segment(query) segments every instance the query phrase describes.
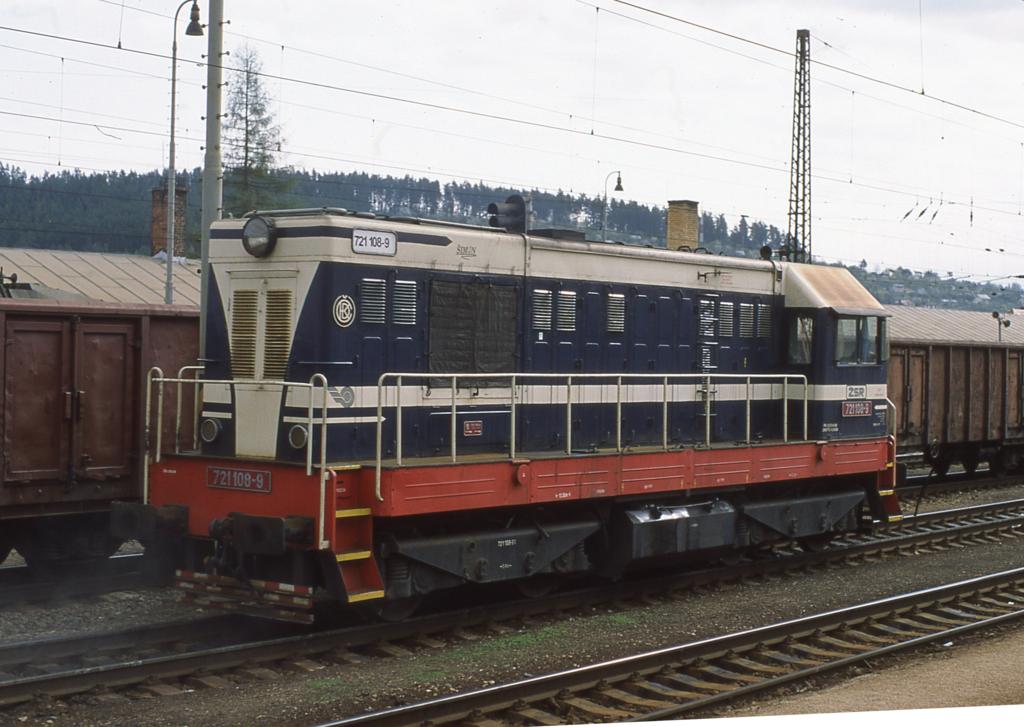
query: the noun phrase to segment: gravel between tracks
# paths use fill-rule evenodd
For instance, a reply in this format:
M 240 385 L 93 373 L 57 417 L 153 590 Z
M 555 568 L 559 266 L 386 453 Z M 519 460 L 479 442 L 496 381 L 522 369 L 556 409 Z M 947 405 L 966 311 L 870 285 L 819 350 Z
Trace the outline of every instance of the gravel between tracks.
M 42 701 L 0 712 L 1 724 L 106 725 L 237 725 L 269 722 L 282 725 L 302 725 L 337 718 L 364 710 L 528 676 L 761 625 L 1021 565 L 1022 540 L 1007 539 L 998 544 L 963 548 L 759 582 L 723 586 L 710 592 L 689 594 L 682 600 L 654 606 L 592 609 L 587 615 L 515 628 L 514 632 L 452 643 L 407 657 L 372 659 L 361 665 L 327 665 L 315 672 L 290 674 L 262 682 L 252 675 L 226 674 L 232 687 L 191 691 L 178 696 L 130 699 L 119 694 L 96 694 Z M 177 604 L 174 592 L 165 588 L 107 594 L 81 601 L 13 609 L 0 613 L 0 640 L 110 629 L 204 615 L 201 611 Z M 1023 485 L 978 493 L 954 493 L 922 503 L 922 511 L 1024 497 Z

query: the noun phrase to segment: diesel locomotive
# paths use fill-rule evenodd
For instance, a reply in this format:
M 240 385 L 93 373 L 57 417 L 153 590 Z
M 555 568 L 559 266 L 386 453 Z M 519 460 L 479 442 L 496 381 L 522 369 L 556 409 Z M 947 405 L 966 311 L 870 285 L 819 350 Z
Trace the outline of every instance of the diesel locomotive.
M 580 574 L 616 579 L 629 569 L 706 562 L 788 540 L 816 548 L 835 535 L 897 520 L 892 404 L 888 401 L 886 310 L 844 269 L 589 241 L 577 234 L 549 230 L 524 233 L 416 218 L 385 217 L 327 208 L 259 212 L 213 224 L 203 366 L 200 373 L 151 370 L 147 378 L 148 467 L 142 502 L 119 504 L 112 515 L 116 533 L 160 549 L 173 563 L 177 585 L 203 604 L 304 621 L 322 604 L 367 608 L 393 618 L 410 612 L 424 595 L 468 584 L 510 582 L 530 595 Z M 164 401 L 199 399 L 195 429 Z

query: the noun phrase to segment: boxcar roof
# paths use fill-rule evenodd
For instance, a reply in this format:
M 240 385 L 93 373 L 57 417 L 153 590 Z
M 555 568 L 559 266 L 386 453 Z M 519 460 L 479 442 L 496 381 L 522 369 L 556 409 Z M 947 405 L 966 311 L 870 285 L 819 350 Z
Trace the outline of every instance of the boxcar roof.
M 5 275 L 17 274 L 18 282 L 31 283 L 34 289 L 49 298 L 86 299 L 118 303 L 141 304 L 163 304 L 166 266 L 163 261 L 142 255 L 15 248 L 0 248 L 0 267 Z M 174 264 L 174 299 L 176 304 L 197 306 L 199 298 L 199 262 L 189 260 Z
M 885 309 L 890 313 L 889 328 L 890 339 L 895 342 L 935 344 L 965 344 L 986 345 L 999 343 L 999 330 L 991 312 L 957 310 L 891 305 L 885 305 Z M 1024 346 L 1024 315 L 1003 314 L 1012 324 L 1002 328 L 1002 344 L 1017 347 Z

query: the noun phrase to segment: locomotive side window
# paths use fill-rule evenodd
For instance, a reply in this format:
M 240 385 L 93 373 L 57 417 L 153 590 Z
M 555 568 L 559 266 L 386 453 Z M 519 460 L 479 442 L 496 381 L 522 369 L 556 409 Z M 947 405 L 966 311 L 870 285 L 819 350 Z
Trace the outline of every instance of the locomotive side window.
M 879 347 L 878 336 L 878 318 L 872 316 L 861 319 L 862 333 L 861 339 L 862 345 L 860 361 L 864 363 L 875 364 L 878 360 Z
M 874 316 L 844 317 L 837 318 L 836 337 L 836 362 L 840 364 L 859 364 L 874 365 L 888 359 L 888 344 L 884 319 Z
M 814 319 L 809 315 L 797 315 L 792 319 L 789 332 L 788 353 L 789 362 L 793 364 L 812 364 L 812 350 Z
M 431 284 L 429 310 L 429 370 L 433 373 L 506 373 L 515 371 L 515 358 L 517 319 L 517 304 L 514 286 L 489 284 L 480 282 L 467 283 L 434 280 Z
M 838 318 L 836 330 L 836 363 L 858 363 L 858 319 L 849 317 Z

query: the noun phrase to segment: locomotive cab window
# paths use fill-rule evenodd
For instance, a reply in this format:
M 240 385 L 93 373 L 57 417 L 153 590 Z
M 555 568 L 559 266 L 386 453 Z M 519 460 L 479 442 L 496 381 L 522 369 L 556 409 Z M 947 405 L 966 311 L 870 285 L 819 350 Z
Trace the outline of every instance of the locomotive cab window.
M 888 358 L 884 319 L 874 316 L 842 316 L 837 319 L 835 360 L 837 364 L 854 364 L 874 365 Z
M 812 315 L 794 315 L 791 321 L 789 333 L 788 350 L 789 364 L 812 364 L 812 351 L 814 320 Z

